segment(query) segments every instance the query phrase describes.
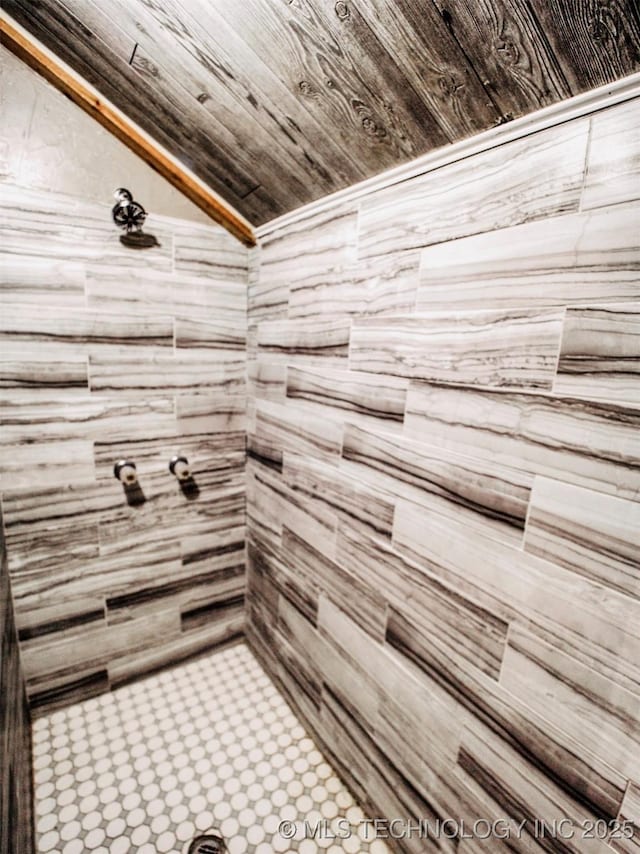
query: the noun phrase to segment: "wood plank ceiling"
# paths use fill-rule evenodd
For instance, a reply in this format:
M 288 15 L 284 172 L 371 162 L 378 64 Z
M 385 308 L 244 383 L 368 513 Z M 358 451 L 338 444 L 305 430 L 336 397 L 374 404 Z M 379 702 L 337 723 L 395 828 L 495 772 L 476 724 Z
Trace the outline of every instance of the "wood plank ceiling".
M 255 225 L 446 144 L 637 71 L 640 67 L 640 12 L 636 0 L 304 0 L 48 0 L 3 0 L 3 8 L 176 156 Z

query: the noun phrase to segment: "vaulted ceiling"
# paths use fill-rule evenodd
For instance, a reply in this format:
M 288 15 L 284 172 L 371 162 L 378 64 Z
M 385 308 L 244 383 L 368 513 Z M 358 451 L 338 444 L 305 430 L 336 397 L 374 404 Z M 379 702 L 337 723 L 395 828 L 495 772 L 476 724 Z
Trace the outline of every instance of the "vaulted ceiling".
M 640 10 L 635 0 L 270 0 L 2 0 L 4 9 L 191 169 L 255 225 L 429 151 L 631 73 L 640 69 Z

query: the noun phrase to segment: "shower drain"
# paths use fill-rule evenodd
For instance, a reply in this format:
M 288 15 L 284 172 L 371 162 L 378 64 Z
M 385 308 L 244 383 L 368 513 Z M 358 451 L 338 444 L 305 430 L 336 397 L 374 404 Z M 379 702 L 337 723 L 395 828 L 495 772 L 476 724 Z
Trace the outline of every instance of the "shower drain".
M 208 834 L 199 836 L 192 840 L 187 850 L 186 854 L 227 854 L 227 848 L 222 836 Z

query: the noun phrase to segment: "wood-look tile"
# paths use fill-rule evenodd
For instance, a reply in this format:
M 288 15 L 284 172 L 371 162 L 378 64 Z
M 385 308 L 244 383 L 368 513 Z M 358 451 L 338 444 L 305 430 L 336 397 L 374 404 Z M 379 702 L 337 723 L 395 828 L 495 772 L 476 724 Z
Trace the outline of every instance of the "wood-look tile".
M 321 404 L 385 420 L 401 422 L 403 420 L 408 382 L 400 378 L 359 371 L 344 371 L 309 369 L 288 367 L 286 378 L 286 393 L 287 397 Z
M 378 483 L 393 494 L 426 506 L 445 507 L 444 502 L 433 503 L 432 497 L 443 499 L 450 503 L 473 524 L 473 515 L 477 515 L 486 534 L 491 529 L 497 536 L 517 544 L 521 541 L 533 479 L 527 472 L 492 462 L 491 467 L 487 461 L 449 451 L 444 456 L 440 448 L 386 433 L 369 430 L 352 425 L 346 425 L 343 439 L 342 458 L 355 465 L 360 477 Z
M 85 202 L 69 196 L 3 183 L 0 205 L 2 224 L 0 228 L 0 241 L 6 254 L 21 256 L 36 256 L 50 260 L 80 263 L 84 262 L 117 267 L 140 268 L 168 271 L 172 269 L 173 241 L 171 231 L 161 224 L 154 226 L 154 233 L 159 245 L 137 254 L 120 243 L 118 231 L 113 227 L 110 205 Z
M 42 304 L 43 300 L 49 305 L 68 308 L 81 308 L 85 306 L 85 266 L 81 263 L 60 261 L 53 261 L 43 258 L 0 254 L 0 303 Z
M 408 393 L 404 429 L 404 435 L 442 448 L 483 459 L 489 453 L 492 459 L 511 467 L 555 478 L 618 496 L 633 498 L 640 494 L 640 430 L 640 409 L 541 394 L 532 394 L 494 390 L 459 389 L 454 387 L 412 383 Z
M 248 249 L 222 228 L 215 226 L 210 227 L 181 223 L 174 229 L 174 267 L 176 271 L 202 275 L 221 281 L 231 281 L 247 284 Z
M 346 520 L 352 525 L 361 526 L 383 537 L 390 538 L 393 524 L 394 504 L 387 493 L 349 476 L 346 472 L 306 455 L 293 454 L 285 452 L 282 475 L 284 483 L 296 493 L 306 498 L 313 504 L 321 504 L 339 519 Z
M 216 356 L 199 357 L 186 355 L 148 358 L 91 357 L 89 361 L 89 377 L 91 390 L 137 393 L 141 390 L 167 392 L 171 390 L 195 394 L 201 391 L 209 393 L 214 389 L 224 389 L 233 394 L 243 393 L 245 383 L 245 373 L 244 360 L 239 353 L 232 351 L 223 358 Z
M 242 394 L 230 394 L 223 391 L 211 391 L 213 392 L 193 395 L 187 394 L 177 394 L 175 400 L 177 433 L 187 435 L 211 433 L 244 433 L 246 429 L 246 397 Z
M 48 358 L 69 361 L 74 358 L 94 355 L 104 357 L 108 355 L 144 358 L 170 353 L 173 346 L 173 321 L 171 317 L 151 316 L 126 316 L 87 309 L 56 308 L 46 305 L 12 304 L 3 310 L 0 326 L 0 340 L 4 358 L 16 358 L 26 353 L 33 358 L 43 359 Z
M 640 697 L 632 693 L 580 663 L 516 624 L 512 623 L 500 675 L 500 685 L 540 715 L 552 721 L 579 741 L 584 750 L 596 755 L 628 779 L 640 765 L 640 723 L 637 712 L 640 707 Z
M 556 216 L 433 245 L 423 250 L 421 258 L 420 281 L 416 303 L 417 312 L 495 308 L 536 308 L 582 304 L 592 301 L 627 301 L 637 296 L 637 285 L 640 274 L 640 248 L 636 234 L 640 205 L 636 202 L 582 213 Z
M 565 317 L 558 369 L 553 388 L 556 393 L 572 395 L 601 400 L 640 403 L 640 302 L 567 308 Z
M 413 503 L 399 501 L 396 505 L 393 535 L 393 547 L 415 561 L 424 561 L 427 569 L 443 582 L 507 620 L 519 613 L 538 621 L 555 623 L 569 632 L 585 638 L 630 662 L 640 661 L 640 601 L 597 584 L 580 575 L 505 544 L 484 537 L 478 532 L 471 538 L 466 536 L 465 522 L 427 512 Z
M 258 325 L 258 357 L 265 356 L 270 360 L 293 364 L 318 363 L 327 366 L 346 366 L 349 345 L 350 325 L 349 320 L 303 320 L 282 320 L 264 321 Z
M 632 199 L 640 199 L 640 169 L 638 165 L 640 146 L 638 140 L 640 133 L 640 99 L 636 98 L 627 102 L 595 114 L 591 119 L 591 135 L 586 177 L 582 200 L 583 210 L 622 202 Z
M 71 439 L 82 440 L 109 439 L 114 441 L 146 436 L 171 436 L 176 434 L 176 423 L 173 398 L 162 397 L 138 400 L 87 392 L 81 395 L 77 391 L 44 394 L 39 393 L 25 400 L 23 395 L 13 395 L 9 390 L 0 402 L 0 426 L 5 444 L 32 444 Z
M 241 628 L 244 622 L 244 578 L 235 584 L 235 590 L 226 592 L 220 591 L 214 595 L 211 590 L 206 596 L 194 597 L 199 590 L 194 586 L 192 600 L 181 609 L 181 624 L 183 632 L 188 633 L 192 632 L 203 627 L 208 628 L 221 622 L 229 620 L 237 621 Z
M 524 540 L 524 550 L 578 573 L 603 586 L 640 598 L 640 503 L 618 498 L 544 477 L 535 477 Z
M 70 389 L 84 391 L 88 390 L 88 375 L 86 358 L 79 358 L 72 360 L 23 360 L 17 355 L 15 360 L 0 360 L 0 389 L 12 389 L 11 394 L 16 395 L 18 390 L 23 393 L 26 400 L 31 400 L 33 395 L 40 392 L 49 393 L 53 390 L 60 390 L 66 394 Z
M 595 803 L 586 805 L 570 792 L 564 791 L 547 769 L 540 770 L 534 758 L 524 755 L 508 743 L 509 739 L 478 722 L 465 729 L 462 737 L 458 761 L 459 766 L 497 808 L 502 819 L 511 820 L 512 838 L 518 840 L 518 847 L 527 851 L 560 850 L 569 854 L 607 854 L 609 850 L 606 840 L 595 834 L 589 838 L 588 831 L 601 816 L 600 810 L 594 810 Z M 514 832 L 516 827 L 522 828 L 519 833 Z
M 473 157 L 434 171 L 379 192 L 363 201 L 360 208 L 358 253 L 361 259 L 396 251 L 418 248 L 460 237 L 578 210 L 582 185 L 588 134 L 588 119 L 556 127 L 484 152 Z
M 400 317 L 358 318 L 353 321 L 349 353 L 349 367 L 371 373 L 469 385 L 551 388 L 556 366 L 563 314 L 560 310 L 535 311 L 511 309 L 448 313 L 434 313 Z
M 198 317 L 215 316 L 216 320 L 237 321 L 240 326 L 245 322 L 247 300 L 245 283 L 226 281 L 182 273 L 160 272 L 144 269 L 128 270 L 124 279 L 121 272 L 104 265 L 88 266 L 86 288 L 88 305 L 95 310 L 132 314 L 137 313 L 149 314 L 154 313 L 166 314 L 175 312 L 178 306 L 180 315 Z
M 176 351 L 191 349 L 200 349 L 205 353 L 209 351 L 240 351 L 244 353 L 246 340 L 245 328 L 236 321 L 224 320 L 212 322 L 177 316 L 175 320 L 175 343 Z
M 406 313 L 413 310 L 418 282 L 419 253 L 414 251 L 389 254 L 363 263 L 306 272 L 296 277 L 295 283 L 291 285 L 288 304 L 288 315 L 290 319 L 305 318 L 338 317 L 358 315 L 377 315 Z

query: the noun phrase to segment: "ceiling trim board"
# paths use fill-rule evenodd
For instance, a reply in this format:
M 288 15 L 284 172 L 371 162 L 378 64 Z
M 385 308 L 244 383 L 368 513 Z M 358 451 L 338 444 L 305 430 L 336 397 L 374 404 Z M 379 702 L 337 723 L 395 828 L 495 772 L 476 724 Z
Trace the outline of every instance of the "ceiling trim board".
M 354 202 L 366 196 L 504 144 L 597 112 L 629 100 L 640 97 L 640 72 L 543 108 L 535 112 L 428 153 L 409 162 L 385 171 L 378 175 L 331 194 L 274 219 L 256 228 L 255 233 L 258 241 L 275 231 L 315 215 L 335 205 Z
M 211 218 L 247 246 L 255 246 L 256 240 L 252 226 L 246 219 L 186 168 L 147 134 L 34 38 L 22 27 L 3 13 L 0 17 L 0 31 L 2 44 L 74 102 L 142 159 Z

